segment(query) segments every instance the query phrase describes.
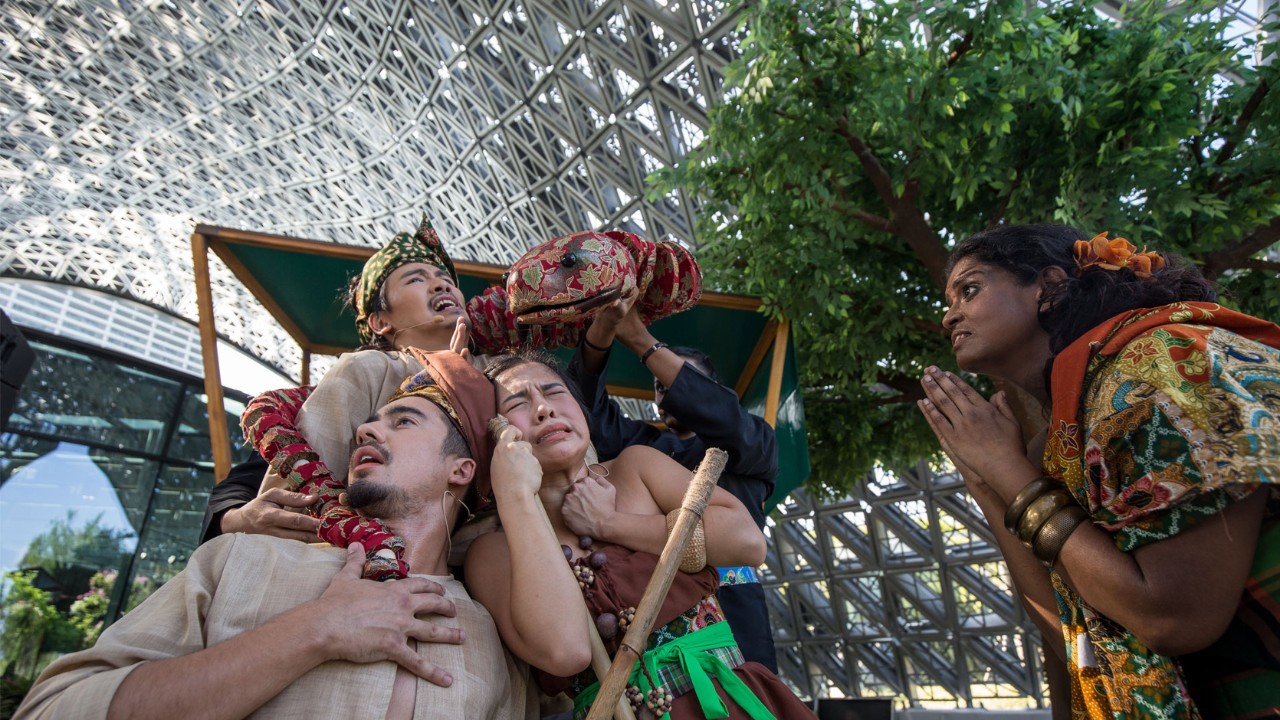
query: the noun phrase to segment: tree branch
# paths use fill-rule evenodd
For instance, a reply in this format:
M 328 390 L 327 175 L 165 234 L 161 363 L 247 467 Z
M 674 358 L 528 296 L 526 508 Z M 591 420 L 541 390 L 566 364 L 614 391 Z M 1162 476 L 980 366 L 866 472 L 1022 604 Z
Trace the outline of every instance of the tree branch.
M 836 194 L 842 198 L 822 203 L 833 212 L 856 219 L 878 230 L 890 232 L 890 220 L 886 218 L 858 209 L 849 209 L 840 201 L 848 195 L 841 190 L 837 190 Z M 809 192 L 807 188 L 797 183 L 787 182 L 782 185 L 784 190 L 795 191 L 803 198 L 808 198 Z
M 948 67 L 954 66 L 973 46 L 973 33 L 969 31 L 948 55 L 947 62 Z
M 923 392 L 918 378 L 911 378 L 900 374 L 890 375 L 881 373 L 877 378 L 878 383 L 898 391 L 903 396 L 913 396 L 917 394 L 923 399 Z
M 841 115 L 836 122 L 836 133 L 844 139 L 859 161 L 863 169 L 867 174 L 875 190 L 887 207 L 892 208 L 897 199 L 893 192 L 892 179 L 887 171 L 864 140 L 850 130 L 847 115 Z
M 1237 118 L 1230 139 L 1224 142 L 1212 164 L 1220 168 L 1230 159 L 1239 142 L 1246 136 L 1249 125 L 1255 113 L 1270 89 L 1268 81 L 1262 78 Z M 1209 191 L 1221 194 L 1225 180 L 1223 172 L 1215 172 L 1211 178 L 1209 184 Z
M 837 119 L 835 130 L 855 155 L 875 190 L 890 212 L 889 220 L 884 229 L 905 241 L 924 267 L 938 288 L 944 287 L 947 253 L 941 239 L 930 225 L 914 202 L 919 186 L 913 179 L 908 179 L 901 198 L 895 195 L 891 176 L 867 143 L 849 128 L 848 115 L 842 115 Z
M 1239 269 L 1248 269 L 1275 272 L 1280 273 L 1280 262 L 1261 259 L 1250 259 L 1241 263 L 1236 267 Z
M 1202 270 L 1207 279 L 1214 280 L 1226 270 L 1240 267 L 1250 260 L 1252 255 L 1280 241 L 1280 215 L 1255 228 L 1236 243 L 1197 257 L 1203 263 Z
M 1235 124 L 1234 138 L 1223 145 L 1214 161 L 1215 165 L 1221 166 L 1230 158 L 1239 140 L 1243 137 L 1252 118 L 1262 101 L 1269 91 L 1269 84 L 1266 79 L 1262 79 L 1243 109 Z
M 889 219 L 859 210 L 848 213 L 853 217 L 876 229 L 888 232 L 890 229 L 890 223 Z

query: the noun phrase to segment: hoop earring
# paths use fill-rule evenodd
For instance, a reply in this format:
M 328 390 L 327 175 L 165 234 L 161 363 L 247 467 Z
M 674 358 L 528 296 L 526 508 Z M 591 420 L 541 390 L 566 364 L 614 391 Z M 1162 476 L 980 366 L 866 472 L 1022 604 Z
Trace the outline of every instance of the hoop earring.
M 609 477 L 610 473 L 609 469 L 598 462 L 588 463 L 584 462 L 584 469 L 588 476 L 594 475 L 602 479 Z M 591 468 L 600 468 L 598 469 L 603 472 L 593 472 Z

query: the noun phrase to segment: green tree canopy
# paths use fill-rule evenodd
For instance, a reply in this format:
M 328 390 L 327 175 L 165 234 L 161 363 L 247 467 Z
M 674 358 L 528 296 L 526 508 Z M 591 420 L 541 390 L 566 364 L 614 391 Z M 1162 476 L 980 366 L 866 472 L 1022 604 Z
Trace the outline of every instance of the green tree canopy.
M 133 532 L 109 527 L 103 523 L 103 514 L 99 513 L 86 522 L 77 523 L 75 510 L 68 509 L 65 518 L 53 521 L 48 530 L 32 539 L 19 564 L 21 569 L 41 568 L 51 576 L 66 584 L 66 589 L 81 592 L 88 589 L 88 578 L 103 568 L 118 568 L 132 549 Z
M 936 442 L 915 408 L 922 369 L 929 364 L 955 366 L 939 321 L 944 308 L 941 287 L 948 248 L 958 239 L 996 223 L 1058 221 L 1191 257 L 1231 293 L 1224 301 L 1271 320 L 1280 319 L 1274 248 L 1280 236 L 1280 154 L 1275 97 L 1277 66 L 1256 61 L 1276 48 L 1259 39 L 1229 42 L 1226 22 L 1209 16 L 1213 3 L 1133 3 L 1118 22 L 1084 4 L 999 1 L 985 4 L 760 0 L 746 9 L 744 55 L 729 68 L 725 101 L 713 110 L 705 142 L 678 167 L 657 175 L 657 193 L 683 186 L 705 200 L 699 231 L 710 286 L 762 296 L 767 311 L 791 318 L 801 359 L 815 474 L 831 492 L 847 488 L 877 461 L 893 466 L 937 451 Z

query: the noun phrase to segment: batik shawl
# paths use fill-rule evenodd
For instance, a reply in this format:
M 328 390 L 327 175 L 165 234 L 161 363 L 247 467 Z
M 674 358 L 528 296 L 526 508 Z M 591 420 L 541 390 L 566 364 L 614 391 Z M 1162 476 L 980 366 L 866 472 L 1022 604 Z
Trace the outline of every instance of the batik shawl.
M 1052 374 L 1053 409 L 1044 459 L 1045 472 L 1062 479 L 1096 526 L 1112 534 L 1116 547 L 1125 552 L 1174 536 L 1262 486 L 1277 487 L 1280 477 L 1280 327 L 1209 303 L 1181 303 L 1124 313 L 1091 330 L 1055 358 Z M 1072 682 L 1073 714 L 1094 717 L 1200 717 L 1178 661 L 1149 650 L 1129 631 L 1091 609 L 1053 572 Z M 1267 521 L 1237 616 L 1263 635 L 1276 627 L 1280 578 L 1276 567 L 1259 567 L 1259 557 L 1274 563 L 1275 553 L 1264 552 L 1277 541 Z M 1275 634 L 1260 641 L 1275 650 Z

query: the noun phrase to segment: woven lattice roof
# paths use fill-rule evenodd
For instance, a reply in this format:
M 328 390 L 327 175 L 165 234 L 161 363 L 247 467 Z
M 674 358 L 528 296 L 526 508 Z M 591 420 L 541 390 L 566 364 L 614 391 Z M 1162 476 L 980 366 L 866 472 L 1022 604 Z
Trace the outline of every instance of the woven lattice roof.
M 691 204 L 679 195 L 652 201 L 643 198 L 645 174 L 675 161 L 699 140 L 707 108 L 719 94 L 722 68 L 730 58 L 735 22 L 715 0 L 648 1 L 376 2 L 52 2 L 7 2 L 0 12 L 0 115 L 3 119 L 0 271 L 110 290 L 194 318 L 189 237 L 195 222 L 355 244 L 378 245 L 428 211 L 456 257 L 507 263 L 534 242 L 576 229 L 613 227 L 692 243 Z M 265 360 L 294 372 L 298 357 L 277 326 L 246 303 L 242 289 L 221 267 L 214 270 L 219 330 Z

